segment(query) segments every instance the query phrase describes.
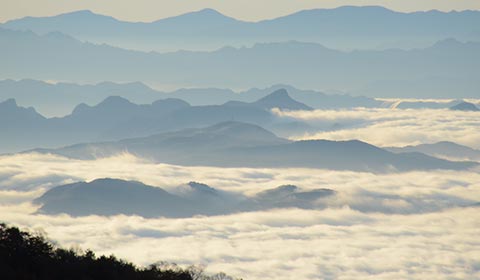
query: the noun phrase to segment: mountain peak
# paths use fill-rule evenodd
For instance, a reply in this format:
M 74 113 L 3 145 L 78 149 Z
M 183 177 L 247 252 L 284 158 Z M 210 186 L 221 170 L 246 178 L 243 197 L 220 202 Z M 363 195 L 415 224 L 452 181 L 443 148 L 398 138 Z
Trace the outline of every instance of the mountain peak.
M 109 16 L 95 13 L 92 11 L 87 9 L 85 10 L 79 10 L 66 13 L 58 15 L 57 17 L 65 17 L 81 19 L 90 19 L 99 18 L 110 19 L 114 19 L 114 18 Z
M 450 110 L 465 111 L 480 111 L 480 110 L 475 104 L 468 102 L 464 101 L 454 106 L 450 107 Z
M 214 9 L 207 8 L 200 10 L 186 13 L 176 16 L 166 18 L 155 21 L 154 23 L 160 23 L 165 21 L 174 22 L 182 20 L 189 20 L 195 23 L 213 22 L 218 23 L 217 19 L 218 20 L 235 21 L 239 21 L 235 19 L 227 16 L 221 13 Z
M 276 108 L 290 110 L 312 110 L 312 108 L 306 105 L 291 98 L 288 93 L 285 89 L 281 88 L 264 97 L 253 103 L 263 108 L 268 109 Z
M 109 96 L 96 106 L 106 106 L 104 105 L 111 106 L 117 106 L 128 105 L 132 104 L 130 101 L 122 97 L 118 96 Z
M 286 89 L 282 88 L 273 92 L 269 95 L 266 97 L 279 98 L 290 98 L 290 97 Z
M 219 15 L 224 16 L 223 14 L 214 9 L 210 8 L 207 8 L 200 10 L 194 13 L 196 13 L 208 15 L 217 15 L 217 16 Z
M 287 196 L 297 191 L 298 187 L 294 185 L 283 185 L 275 188 L 262 191 L 257 194 L 257 197 L 261 198 L 274 199 L 278 199 L 276 198 Z
M 192 181 L 187 184 L 191 189 L 201 192 L 205 193 L 209 193 L 213 194 L 218 192 L 213 188 L 205 184 Z
M 257 125 L 253 124 L 234 121 L 225 121 L 227 122 L 222 122 L 211 126 L 206 128 L 209 133 L 213 133 L 227 135 L 232 136 L 230 137 L 236 136 L 247 137 L 253 139 L 277 139 L 277 136 L 271 132 Z
M 74 15 L 91 15 L 95 14 L 90 10 L 86 9 L 84 10 L 79 10 L 68 13 L 65 14 Z

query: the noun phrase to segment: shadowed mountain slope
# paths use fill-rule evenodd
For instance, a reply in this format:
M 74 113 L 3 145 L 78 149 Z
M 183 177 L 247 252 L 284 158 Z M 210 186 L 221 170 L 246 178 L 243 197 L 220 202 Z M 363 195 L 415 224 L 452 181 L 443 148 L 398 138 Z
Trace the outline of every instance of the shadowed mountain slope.
M 357 140 L 343 141 L 314 140 L 293 142 L 277 137 L 273 134 L 255 125 L 232 122 L 227 122 L 200 129 L 191 129 L 154 135 L 148 137 L 128 139 L 115 142 L 80 144 L 54 150 L 38 150 L 36 151 L 54 153 L 69 157 L 84 159 L 91 159 L 97 157 L 106 157 L 125 152 L 160 162 L 179 165 L 237 167 L 301 167 L 374 172 L 390 172 L 416 170 L 447 169 L 459 170 L 471 168 L 478 164 L 471 162 L 453 162 L 432 157 L 419 153 L 406 153 L 396 154 Z

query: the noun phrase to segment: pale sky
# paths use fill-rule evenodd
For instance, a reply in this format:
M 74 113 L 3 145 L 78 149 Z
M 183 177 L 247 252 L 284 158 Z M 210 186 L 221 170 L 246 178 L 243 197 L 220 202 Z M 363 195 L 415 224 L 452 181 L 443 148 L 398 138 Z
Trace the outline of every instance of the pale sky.
M 380 5 L 393 10 L 406 12 L 415 11 L 422 11 L 434 9 L 445 11 L 458 10 L 480 10 L 480 0 L 0 0 L 0 22 L 27 16 L 49 16 L 79 10 L 89 9 L 96 13 L 112 16 L 122 20 L 147 22 L 205 8 L 213 8 L 229 16 L 239 19 L 250 21 L 257 21 L 263 19 L 273 18 L 305 9 L 324 8 L 332 8 L 345 5 Z

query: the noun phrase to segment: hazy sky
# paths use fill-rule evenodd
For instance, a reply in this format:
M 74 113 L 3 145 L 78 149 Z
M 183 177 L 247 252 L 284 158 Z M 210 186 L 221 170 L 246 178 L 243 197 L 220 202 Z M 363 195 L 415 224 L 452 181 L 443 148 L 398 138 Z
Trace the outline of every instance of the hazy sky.
M 44 16 L 84 9 L 89 9 L 97 13 L 110 15 L 119 19 L 134 21 L 150 21 L 191 11 L 207 8 L 213 8 L 227 15 L 240 19 L 252 21 L 281 16 L 303 9 L 326 8 L 331 8 L 346 5 L 380 5 L 398 11 L 418 11 L 435 9 L 445 11 L 471 9 L 480 11 L 480 0 L 474 0 L 354 0 L 224 0 L 134 0 L 117 0 L 113 1 L 103 0 L 0 0 L 0 22 L 27 16 Z

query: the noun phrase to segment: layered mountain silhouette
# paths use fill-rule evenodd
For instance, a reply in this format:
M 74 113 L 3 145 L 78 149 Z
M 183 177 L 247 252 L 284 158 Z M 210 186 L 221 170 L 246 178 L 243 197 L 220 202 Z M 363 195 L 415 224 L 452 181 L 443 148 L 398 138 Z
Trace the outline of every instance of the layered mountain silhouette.
M 480 43 L 471 42 L 463 43 L 452 39 L 443 41 L 422 49 L 403 50 L 393 49 L 378 51 L 341 51 L 330 49 L 318 44 L 294 41 L 256 44 L 251 47 L 234 48 L 226 47 L 210 52 L 181 51 L 168 53 L 142 52 L 89 43 L 84 43 L 68 36 L 56 33 L 50 33 L 40 36 L 28 31 L 14 31 L 0 28 L 0 58 L 5 66 L 0 69 L 0 76 L 18 79 L 26 77 L 43 80 L 94 81 L 121 81 L 130 80 L 172 85 L 179 87 L 209 87 L 213 85 L 217 87 L 238 88 L 267 87 L 273 84 L 288 84 L 303 88 L 319 88 L 338 89 L 368 94 L 375 97 L 413 97 L 417 98 L 478 97 L 480 54 Z M 448 81 L 447 89 L 437 88 L 435 83 L 427 83 L 431 87 L 418 86 L 411 81 L 422 79 L 432 79 Z M 401 81 L 403 94 L 400 95 L 392 89 L 396 82 Z
M 99 215 L 137 215 L 147 217 L 170 217 L 174 218 L 187 217 L 198 215 L 222 215 L 231 213 L 294 207 L 308 209 L 324 208 L 326 203 L 322 200 L 336 194 L 332 189 L 302 190 L 295 186 L 281 186 L 275 189 L 264 191 L 251 197 L 247 197 L 241 194 L 217 190 L 207 185 L 195 182 L 191 182 L 177 187 L 168 192 L 161 188 L 146 185 L 140 182 L 106 178 L 104 179 L 97 179 L 90 182 L 80 182 L 54 187 L 38 198 L 33 203 L 41 205 L 37 213 L 50 214 L 59 214 L 64 213 L 74 216 Z
M 146 137 L 129 139 L 113 142 L 78 144 L 54 150 L 37 149 L 36 152 L 53 153 L 68 157 L 82 159 L 90 159 L 110 156 L 126 152 L 145 158 L 160 162 L 179 165 L 194 166 L 245 167 L 261 167 L 282 168 L 295 167 L 320 168 L 338 170 L 350 170 L 372 172 L 390 172 L 416 170 L 449 169 L 460 170 L 474 167 L 478 163 L 468 162 L 455 162 L 439 159 L 420 153 L 404 153 L 396 154 L 357 140 L 343 141 L 314 140 L 293 142 L 276 136 L 272 133 L 258 126 L 250 124 L 229 121 L 205 128 L 192 129 L 163 133 Z
M 85 10 L 49 17 L 28 17 L 10 21 L 1 25 L 2 27 L 19 30 L 31 30 L 40 34 L 59 31 L 87 41 L 121 46 L 127 48 L 164 51 L 183 49 L 213 49 L 228 45 L 239 46 L 252 44 L 256 42 L 269 42 L 295 40 L 322 43 L 338 48 L 419 47 L 447 37 L 453 37 L 464 40 L 479 40 L 480 15 L 479 11 L 445 12 L 433 11 L 409 13 L 396 12 L 380 7 L 371 6 L 361 7 L 346 6 L 333 9 L 321 9 L 307 10 L 274 19 L 255 22 L 245 22 L 228 17 L 212 9 L 206 9 L 147 23 L 122 21 Z
M 381 106 L 382 102 L 366 97 L 341 94 L 328 94 L 311 90 L 301 90 L 288 85 L 276 85 L 262 89 L 254 88 L 240 92 L 236 92 L 227 89 L 211 88 L 196 88 L 180 89 L 169 92 L 155 90 L 140 82 L 130 83 L 121 83 L 103 82 L 92 85 L 82 85 L 70 83 L 57 83 L 53 84 L 35 80 L 24 79 L 22 80 L 0 80 L 0 100 L 6 100 L 13 97 L 22 106 L 31 106 L 37 109 L 40 113 L 55 116 L 62 116 L 70 114 L 74 107 L 80 103 L 97 104 L 112 95 L 122 97 L 138 104 L 151 103 L 157 100 L 170 98 L 181 99 L 195 106 L 204 105 L 220 105 L 230 101 L 254 102 L 277 90 L 285 89 L 292 98 L 311 107 L 326 109 L 364 107 L 376 107 Z
M 390 151 L 397 153 L 406 152 L 417 152 L 439 158 L 451 159 L 456 160 L 466 160 L 480 162 L 480 150 L 470 148 L 470 147 L 447 141 L 444 141 L 431 144 L 422 144 L 414 146 L 396 147 L 392 147 L 384 148 Z
M 280 122 L 282 126 L 280 130 L 290 130 L 289 123 L 275 117 L 270 111 L 273 106 L 282 110 L 305 109 L 311 108 L 292 99 L 285 90 L 278 90 L 255 102 L 250 103 L 230 102 L 220 105 L 192 106 L 183 100 L 171 98 L 158 100 L 150 104 L 138 105 L 118 96 L 111 96 L 94 106 L 90 106 L 83 103 L 75 107 L 71 114 L 63 117 L 46 118 L 36 112 L 32 108 L 26 109 L 17 105 L 13 99 L 0 103 L 0 113 L 3 117 L 0 121 L 0 127 L 9 133 L 3 140 L 0 152 L 12 152 L 40 147 L 49 148 L 84 142 L 92 142 L 112 140 L 144 136 L 185 128 L 195 128 L 208 126 L 232 120 L 274 127 Z M 309 127 L 296 122 L 293 129 L 306 129 Z
M 2 134 L 0 142 L 0 152 L 8 152 L 18 150 L 18 148 L 31 146 L 33 140 L 37 129 L 46 125 L 47 119 L 38 113 L 33 108 L 29 107 L 30 108 L 19 107 L 14 99 L 9 99 L 0 103 L 0 130 Z

